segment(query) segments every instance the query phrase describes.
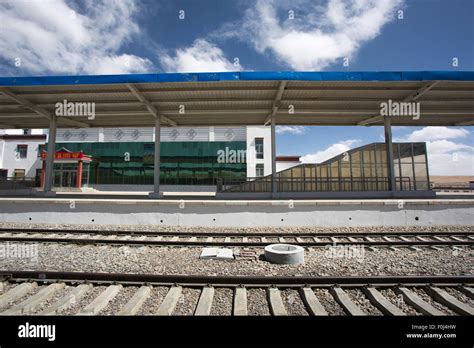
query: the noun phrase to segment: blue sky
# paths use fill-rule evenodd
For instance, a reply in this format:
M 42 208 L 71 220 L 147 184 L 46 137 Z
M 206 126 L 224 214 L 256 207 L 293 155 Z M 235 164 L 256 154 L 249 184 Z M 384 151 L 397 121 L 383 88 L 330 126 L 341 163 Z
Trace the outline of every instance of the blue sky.
M 338 0 L 266 1 L 192 0 L 185 1 L 129 0 L 105 1 L 30 0 L 6 1 L 0 2 L 0 76 L 180 72 L 255 70 L 363 71 L 370 70 L 474 70 L 474 0 Z M 308 161 L 318 161 L 358 145 L 382 140 L 382 127 L 280 127 L 277 136 L 277 150 L 279 154 L 296 154 Z M 432 174 L 457 174 L 474 175 L 474 143 L 471 129 L 438 127 L 433 129 L 423 128 L 394 128 L 394 139 L 426 141 L 430 155 Z M 457 58 L 459 66 L 453 66 L 453 58 Z M 349 65 L 343 66 L 344 57 L 348 59 Z M 184 11 L 184 19 L 179 19 L 180 11 Z M 236 57 L 241 65 L 233 64 Z M 295 18 L 289 18 L 291 10 Z

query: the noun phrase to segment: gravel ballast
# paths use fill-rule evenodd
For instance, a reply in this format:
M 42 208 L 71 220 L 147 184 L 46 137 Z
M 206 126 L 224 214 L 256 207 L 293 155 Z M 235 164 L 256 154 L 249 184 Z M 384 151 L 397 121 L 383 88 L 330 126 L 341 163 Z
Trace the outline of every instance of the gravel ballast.
M 176 306 L 175 310 L 173 311 L 172 315 L 184 315 L 193 316 L 194 312 L 200 297 L 201 291 L 200 289 L 188 288 L 184 288 Z
M 249 288 L 251 289 L 247 289 L 247 298 L 248 314 L 250 315 L 263 316 L 267 316 L 271 315 L 267 298 L 267 294 L 265 289 L 258 288 L 256 289 Z
M 52 224 L 16 223 L 0 222 L 0 228 L 19 228 L 56 229 L 63 231 L 70 229 L 75 230 L 119 231 L 155 232 L 157 231 L 182 233 L 199 232 L 210 232 L 230 234 L 235 233 L 249 233 L 253 232 L 266 233 L 307 233 L 311 232 L 324 233 L 348 233 L 361 232 L 368 233 L 372 232 L 376 233 L 385 232 L 415 232 L 419 231 L 428 232 L 457 232 L 466 231 L 464 232 L 474 231 L 474 226 L 396 226 L 381 226 L 359 227 L 256 227 L 252 228 L 248 227 L 207 227 L 195 226 L 191 227 L 179 226 L 143 225 L 96 225 L 74 224 Z
M 121 289 L 118 293 L 108 304 L 104 309 L 99 312 L 99 315 L 112 315 L 119 312 L 122 307 L 129 301 L 138 289 L 138 287 L 130 286 L 126 286 Z
M 417 311 L 417 310 L 410 305 L 406 303 L 403 297 L 403 295 L 397 295 L 392 288 L 387 288 L 389 289 L 378 289 L 381 294 L 386 298 L 393 304 L 400 309 L 405 313 L 408 315 L 422 315 L 422 313 Z
M 0 269 L 119 273 L 226 276 L 327 276 L 460 275 L 473 274 L 472 251 L 467 247 L 455 249 L 447 247 L 437 250 L 428 247 L 410 248 L 361 247 L 355 251 L 340 249 L 338 253 L 332 253 L 331 246 L 305 249 L 305 263 L 300 265 L 277 265 L 266 262 L 263 248 L 247 247 L 234 261 L 199 260 L 202 247 L 157 246 L 83 245 L 49 243 L 36 243 L 38 254 L 36 258 L 0 257 Z M 201 232 L 232 233 L 303 233 L 314 232 L 325 233 L 342 232 L 346 233 L 363 232 L 369 233 L 392 232 L 447 232 L 474 231 L 474 226 L 391 227 L 341 228 L 193 228 L 157 226 L 113 226 L 8 224 L 2 223 L 0 227 L 29 228 L 49 228 L 97 230 L 169 231 L 179 233 Z M 248 315 L 271 315 L 267 291 L 262 288 L 247 288 Z M 233 308 L 233 290 L 229 288 L 216 288 L 210 315 L 231 315 Z M 299 292 L 294 289 L 279 289 L 288 315 L 309 315 Z M 173 315 L 193 315 L 201 293 L 200 289 L 184 288 Z M 124 286 L 120 291 L 98 315 L 108 315 L 118 312 L 137 291 L 138 286 Z M 152 287 L 151 295 L 140 308 L 138 315 L 155 315 L 170 287 Z M 314 289 L 314 293 L 329 315 L 346 315 L 327 289 Z M 106 286 L 94 286 L 78 302 L 60 314 L 76 314 L 107 288 Z M 364 294 L 358 289 L 346 290 L 353 301 L 368 315 L 381 315 L 380 311 L 370 303 Z M 421 315 L 415 309 L 399 299 L 393 289 L 378 289 L 383 295 L 408 315 Z M 419 296 L 448 315 L 456 315 L 451 310 L 436 302 L 420 289 L 413 289 Z M 39 312 L 72 290 L 74 286 L 68 285 L 39 307 L 35 312 Z M 473 301 L 456 289 L 446 289 L 450 294 L 472 306 Z M 45 286 L 41 285 L 24 297 L 15 301 L 15 305 L 37 292 Z M 3 290 L 0 286 L 0 295 L 13 287 L 8 283 L 4 283 Z M 8 242 L 12 245 L 28 243 Z M 235 252 L 240 248 L 232 248 Z
M 347 289 L 349 290 L 345 290 L 345 291 L 349 296 L 354 303 L 365 313 L 369 315 L 375 315 L 379 316 L 383 314 L 376 307 L 370 303 L 369 299 L 367 299 L 361 290 L 357 289 Z
M 417 294 L 421 299 L 430 304 L 435 308 L 439 310 L 447 315 L 457 315 L 457 314 L 447 307 L 437 302 L 431 297 L 422 289 L 418 288 L 410 288 L 413 292 Z
M 79 301 L 58 314 L 67 315 L 74 315 L 78 313 L 83 309 L 90 303 L 98 296 L 108 287 L 105 286 L 94 286 L 93 288 L 89 289 Z
M 233 305 L 233 298 L 234 290 L 227 288 L 215 288 L 215 291 L 212 305 L 210 315 L 224 316 L 228 316 L 232 315 Z
M 288 315 L 299 316 L 307 316 L 309 315 L 301 298 L 300 294 L 298 290 L 290 289 L 286 289 L 281 292 L 281 296 L 284 304 L 287 311 Z
M 329 315 L 337 315 L 335 316 L 345 315 L 345 313 L 342 307 L 338 304 L 334 298 L 327 289 L 312 289 L 315 294 L 317 298 L 328 314 Z
M 57 301 L 66 296 L 73 288 L 74 290 L 74 286 L 70 286 L 66 285 L 63 289 L 56 291 L 52 297 L 50 299 L 39 304 L 31 314 L 35 313 L 39 313 L 43 311 L 45 309 L 49 307 Z
M 152 315 L 156 313 L 158 309 L 169 290 L 169 287 L 154 287 L 152 290 L 150 295 L 146 301 L 142 305 L 136 315 Z
M 444 288 L 445 291 L 449 294 L 456 298 L 458 300 L 468 305 L 473 308 L 474 308 L 474 300 L 466 295 L 460 291 L 456 290 L 458 289 L 450 288 Z
M 252 248 L 259 257 L 254 259 L 240 258 L 230 261 L 204 260 L 198 259 L 203 248 L 197 247 L 184 248 L 176 247 L 131 247 L 81 245 L 49 244 L 38 244 L 38 257 L 36 261 L 22 258 L 0 258 L 0 269 L 19 270 L 36 270 L 119 273 L 187 274 L 202 275 L 258 275 L 281 276 L 343 276 L 404 275 L 450 275 L 473 274 L 472 257 L 468 248 L 464 248 L 455 252 L 449 248 L 438 250 L 427 248 L 421 248 L 417 251 L 407 248 L 393 250 L 389 248 L 365 249 L 358 256 L 342 257 L 331 257 L 326 248 L 310 248 L 305 251 L 305 263 L 300 265 L 283 265 L 271 264 L 265 260 L 263 248 Z

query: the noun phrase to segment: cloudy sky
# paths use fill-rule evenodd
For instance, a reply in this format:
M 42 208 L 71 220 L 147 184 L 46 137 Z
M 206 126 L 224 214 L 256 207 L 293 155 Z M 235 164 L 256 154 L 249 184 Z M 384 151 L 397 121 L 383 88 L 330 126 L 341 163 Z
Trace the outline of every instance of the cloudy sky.
M 143 73 L 166 72 L 196 72 L 254 70 L 360 71 L 389 70 L 474 70 L 474 0 L 326 0 L 292 1 L 170 0 L 119 0 L 115 1 L 99 0 L 78 1 L 56 0 L 0 0 L 0 76 Z M 305 161 L 318 162 L 357 146 L 383 139 L 383 129 L 379 127 L 278 127 L 277 150 L 279 154 L 300 155 Z M 438 127 L 422 128 L 394 127 L 394 139 L 401 141 L 427 141 L 430 158 L 431 173 L 436 175 L 474 175 L 474 139 L 472 127 Z M 453 57 L 458 59 L 458 67 L 453 66 Z

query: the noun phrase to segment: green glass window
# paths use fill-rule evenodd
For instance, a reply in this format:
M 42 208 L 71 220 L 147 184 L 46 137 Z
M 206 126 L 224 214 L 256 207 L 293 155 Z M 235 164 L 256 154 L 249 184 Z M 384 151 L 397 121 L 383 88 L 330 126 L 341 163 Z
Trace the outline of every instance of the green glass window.
M 245 156 L 246 144 L 244 140 L 234 142 L 162 142 L 160 152 L 161 159 L 160 172 L 160 183 L 171 185 L 215 185 L 217 179 L 224 177 L 246 178 L 247 169 Z M 142 185 L 152 185 L 154 177 L 154 143 L 138 142 L 123 142 L 118 143 L 56 143 L 57 150 L 63 147 L 71 151 L 82 151 L 86 154 L 92 156 L 92 160 L 89 170 L 89 185 L 99 184 Z M 237 154 L 233 157 L 228 155 L 223 162 L 218 161 L 219 151 Z

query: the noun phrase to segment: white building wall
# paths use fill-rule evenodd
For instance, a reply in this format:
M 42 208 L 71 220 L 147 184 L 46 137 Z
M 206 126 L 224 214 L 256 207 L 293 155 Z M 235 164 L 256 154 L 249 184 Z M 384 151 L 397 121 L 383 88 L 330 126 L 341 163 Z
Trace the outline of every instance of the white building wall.
M 70 142 L 74 143 L 81 142 L 153 142 L 155 138 L 153 127 L 143 127 L 141 128 L 85 128 L 81 129 L 63 128 L 57 130 L 57 135 L 56 142 Z M 246 127 L 161 127 L 161 142 L 187 142 L 196 141 L 200 142 L 217 141 L 247 141 L 247 135 Z
M 0 135 L 6 134 L 9 135 L 23 135 L 23 129 L 0 129 Z M 43 129 L 30 129 L 29 132 L 30 135 L 37 135 L 46 134 L 47 132 Z
M 247 177 L 256 177 L 256 164 L 260 163 L 264 164 L 264 175 L 270 175 L 272 170 L 271 165 L 271 130 L 270 126 L 247 126 Z M 264 138 L 264 154 L 263 159 L 256 159 L 255 142 L 255 138 Z
M 247 139 L 247 127 L 214 127 L 214 140 L 217 141 L 246 141 Z
M 44 144 L 45 140 L 30 139 L 28 140 L 8 139 L 6 140 L 0 140 L 0 149 L 2 149 L 0 153 L 0 165 L 1 169 L 8 169 L 8 177 L 13 176 L 14 170 L 17 169 L 25 169 L 25 176 L 31 178 L 36 176 L 36 169 L 41 168 L 41 161 L 38 155 L 38 149 L 40 144 Z M 26 158 L 18 158 L 16 151 L 18 144 L 28 145 Z
M 61 128 L 57 128 L 56 141 L 58 143 L 69 142 L 73 143 L 80 142 L 98 142 L 99 138 L 100 128 L 87 128 L 77 129 Z
M 196 141 L 201 142 L 205 142 L 209 141 L 209 127 L 163 127 L 161 129 L 160 136 L 161 142 L 192 142 Z M 151 130 L 154 131 L 154 129 Z
M 145 127 L 140 128 L 103 128 L 103 136 L 104 142 L 153 142 L 153 128 Z

